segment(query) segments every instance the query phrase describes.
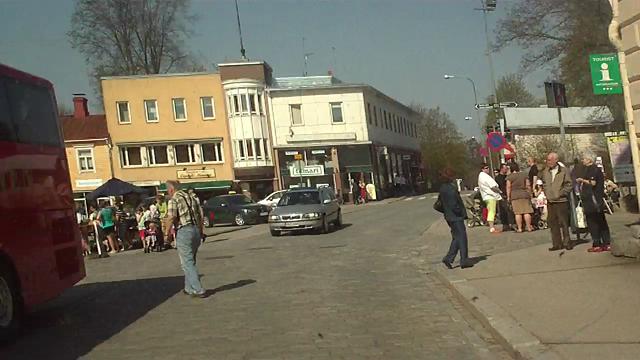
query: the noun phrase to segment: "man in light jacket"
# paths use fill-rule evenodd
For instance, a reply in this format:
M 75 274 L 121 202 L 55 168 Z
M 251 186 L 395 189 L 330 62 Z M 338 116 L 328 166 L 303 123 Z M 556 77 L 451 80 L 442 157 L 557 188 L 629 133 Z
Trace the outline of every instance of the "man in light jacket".
M 501 191 L 497 182 L 489 175 L 490 169 L 486 162 L 481 165 L 481 170 L 478 177 L 478 185 L 482 198 L 486 205 L 488 211 L 487 218 L 491 233 L 498 233 L 499 231 L 494 227 L 494 223 L 496 214 L 496 206 L 498 201 L 502 200 Z
M 551 230 L 552 242 L 552 246 L 548 251 L 555 251 L 563 249 L 571 250 L 573 245 L 570 239 L 569 228 L 569 216 L 568 197 L 572 190 L 572 181 L 568 169 L 559 165 L 557 153 L 551 153 L 547 155 L 546 163 L 546 167 L 542 172 L 540 176 L 544 183 L 545 187 L 545 194 L 547 198 L 548 218 L 548 224 Z

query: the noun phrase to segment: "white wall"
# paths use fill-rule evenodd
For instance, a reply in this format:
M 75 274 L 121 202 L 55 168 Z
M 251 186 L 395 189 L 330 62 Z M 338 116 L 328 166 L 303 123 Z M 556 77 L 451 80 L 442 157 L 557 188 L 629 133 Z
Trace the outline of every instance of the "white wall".
M 401 117 L 406 118 L 409 123 L 417 124 L 416 114 L 408 110 L 401 104 L 378 93 L 367 89 L 364 95 L 364 107 L 367 108 L 367 103 L 370 104 L 370 116 L 372 119 L 371 123 L 367 122 L 369 139 L 376 144 L 380 144 L 410 150 L 420 151 L 419 140 L 415 137 L 399 132 L 395 132 L 391 126 L 391 130 L 386 129 L 384 125 L 384 111 L 391 114 Z M 376 110 L 378 123 L 377 127 L 374 118 L 374 106 Z
M 300 91 L 272 91 L 270 95 L 270 102 L 271 120 L 273 135 L 273 142 L 275 147 L 302 145 L 329 143 L 335 144 L 368 141 L 367 127 L 365 117 L 365 113 L 362 90 L 356 89 L 307 89 Z M 342 102 L 343 123 L 332 123 L 330 102 Z M 291 125 L 290 104 L 301 104 L 302 119 L 303 125 Z M 290 136 L 292 130 L 294 136 Z

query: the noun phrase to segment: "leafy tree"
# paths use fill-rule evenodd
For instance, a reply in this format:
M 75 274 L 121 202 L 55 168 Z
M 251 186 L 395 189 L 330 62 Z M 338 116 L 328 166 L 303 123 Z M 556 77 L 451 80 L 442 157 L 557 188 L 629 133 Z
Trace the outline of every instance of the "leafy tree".
M 189 25 L 196 19 L 190 13 L 190 0 L 76 0 L 71 20 L 71 28 L 68 34 L 72 46 L 81 52 L 90 66 L 97 94 L 101 93 L 98 79 L 102 76 L 121 75 L 154 74 L 176 71 L 194 66 L 185 47 L 185 41 L 191 34 Z
M 523 71 L 546 68 L 552 71 L 557 79 L 566 84 L 569 104 L 573 106 L 608 106 L 616 119 L 616 128 L 623 128 L 623 100 L 621 95 L 597 96 L 593 94 L 590 73 L 588 55 L 594 53 L 610 53 L 616 51 L 608 39 L 608 28 L 611 18 L 611 8 L 607 0 L 518 0 L 513 2 L 505 17 L 499 21 L 496 33 L 495 47 L 499 50 L 511 45 L 517 45 L 526 51 L 522 59 Z

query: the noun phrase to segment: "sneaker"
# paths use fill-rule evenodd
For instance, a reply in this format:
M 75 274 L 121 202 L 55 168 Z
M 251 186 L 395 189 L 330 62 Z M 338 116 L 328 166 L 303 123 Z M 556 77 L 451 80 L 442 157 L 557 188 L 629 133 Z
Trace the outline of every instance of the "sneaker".
M 499 230 L 494 227 L 490 228 L 489 232 L 493 234 L 497 234 L 502 233 Z
M 193 293 L 189 295 L 193 298 L 205 298 L 206 296 L 207 295 L 203 292 L 204 293 Z
M 108 252 L 110 253 L 108 254 L 113 255 L 117 253 L 118 252 L 113 250 Z

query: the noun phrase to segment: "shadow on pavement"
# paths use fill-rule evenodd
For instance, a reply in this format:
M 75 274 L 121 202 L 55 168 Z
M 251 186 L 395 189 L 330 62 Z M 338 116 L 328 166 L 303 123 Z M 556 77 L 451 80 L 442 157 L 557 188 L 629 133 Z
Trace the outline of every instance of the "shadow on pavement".
M 23 332 L 13 343 L 0 348 L 0 359 L 74 359 L 84 356 L 97 346 L 122 331 L 137 320 L 182 290 L 185 281 L 182 276 L 170 277 L 120 281 L 77 285 L 26 318 Z
M 234 258 L 234 256 L 232 255 L 224 255 L 222 256 L 217 256 L 207 257 L 203 259 L 205 260 L 218 260 Z
M 221 292 L 231 290 L 242 287 L 252 284 L 256 283 L 257 281 L 253 279 L 243 279 L 245 280 L 240 280 L 233 283 L 227 284 L 216 288 L 212 290 L 207 290 L 208 295 L 212 295 Z

